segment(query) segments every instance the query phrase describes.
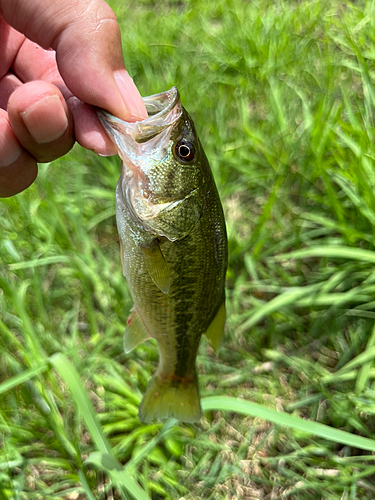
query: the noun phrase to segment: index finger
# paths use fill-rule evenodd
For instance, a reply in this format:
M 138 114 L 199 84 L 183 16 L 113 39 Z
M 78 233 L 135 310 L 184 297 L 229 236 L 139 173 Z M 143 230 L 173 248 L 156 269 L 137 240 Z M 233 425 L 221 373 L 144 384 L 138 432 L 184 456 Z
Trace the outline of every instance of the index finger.
M 120 32 L 115 15 L 110 7 L 102 0 L 35 0 L 31 2 L 27 0 L 0 0 L 0 10 L 5 20 L 16 29 L 46 49 L 51 47 L 56 51 L 58 69 L 66 85 L 73 94 L 83 101 L 105 109 L 124 120 L 133 121 L 147 118 L 147 113 L 140 95 L 124 66 L 121 44 Z

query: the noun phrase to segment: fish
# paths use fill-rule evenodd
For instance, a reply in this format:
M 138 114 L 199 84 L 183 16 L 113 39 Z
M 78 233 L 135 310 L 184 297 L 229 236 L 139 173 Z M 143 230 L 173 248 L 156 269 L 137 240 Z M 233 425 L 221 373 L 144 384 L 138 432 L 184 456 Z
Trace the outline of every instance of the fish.
M 159 365 L 149 383 L 139 408 L 139 419 L 145 423 L 172 417 L 190 423 L 196 422 L 202 417 L 196 365 L 196 358 L 201 336 L 205 334 L 210 345 L 217 351 L 221 342 L 225 321 L 225 279 L 228 255 L 227 237 L 223 210 L 208 160 L 197 135 L 193 121 L 181 103 L 180 94 L 175 86 L 171 90 L 143 98 L 149 117 L 144 120 L 132 123 L 125 122 L 103 110 L 96 111 L 106 132 L 116 146 L 118 154 L 122 160 L 121 173 L 116 189 L 116 219 L 120 243 L 122 269 L 134 303 L 127 321 L 124 336 L 124 347 L 126 354 L 148 338 L 156 339 L 159 349 Z

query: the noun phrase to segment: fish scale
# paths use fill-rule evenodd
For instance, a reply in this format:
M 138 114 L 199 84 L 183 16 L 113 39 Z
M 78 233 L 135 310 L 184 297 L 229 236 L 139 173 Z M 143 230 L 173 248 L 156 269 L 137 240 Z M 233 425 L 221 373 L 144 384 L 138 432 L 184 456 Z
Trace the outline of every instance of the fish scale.
M 160 354 L 158 367 L 149 384 L 140 407 L 140 419 L 145 422 L 171 417 L 190 422 L 197 421 L 201 415 L 196 364 L 196 356 L 202 334 L 206 334 L 209 342 L 217 349 L 221 341 L 225 320 L 225 276 L 227 264 L 227 241 L 223 211 L 208 161 L 197 136 L 193 122 L 181 104 L 178 90 L 174 87 L 170 91 L 145 98 L 146 107 L 151 116 L 144 121 L 133 124 L 126 123 L 102 111 L 98 111 L 98 115 L 108 134 L 117 146 L 118 152 L 123 161 L 121 174 L 116 191 L 116 215 L 121 247 L 123 269 L 134 304 L 128 320 L 124 336 L 125 352 L 129 351 L 150 337 L 157 339 Z

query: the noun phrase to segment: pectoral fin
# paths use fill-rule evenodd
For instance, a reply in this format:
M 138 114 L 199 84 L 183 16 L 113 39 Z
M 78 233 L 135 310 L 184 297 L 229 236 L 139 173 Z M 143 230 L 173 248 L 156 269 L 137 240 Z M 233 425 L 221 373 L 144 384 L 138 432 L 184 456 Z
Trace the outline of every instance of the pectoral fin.
M 145 326 L 142 319 L 137 310 L 134 306 L 127 320 L 127 326 L 125 330 L 124 337 L 124 349 L 127 354 L 138 345 L 151 337 L 150 333 Z
M 220 346 L 221 342 L 226 318 L 225 304 L 224 301 L 216 315 L 210 324 L 208 328 L 205 333 L 208 342 L 215 352 L 217 352 Z
M 150 246 L 143 246 L 141 247 L 146 266 L 151 278 L 155 284 L 164 294 L 168 294 L 170 287 L 170 274 L 168 266 L 165 260 L 157 240 L 154 240 Z

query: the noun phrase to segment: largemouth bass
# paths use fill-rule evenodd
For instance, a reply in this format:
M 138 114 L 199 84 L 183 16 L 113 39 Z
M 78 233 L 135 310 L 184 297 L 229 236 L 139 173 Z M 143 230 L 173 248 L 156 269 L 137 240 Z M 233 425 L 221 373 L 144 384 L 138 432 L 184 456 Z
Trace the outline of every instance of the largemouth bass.
M 174 87 L 169 91 L 144 98 L 149 117 L 141 122 L 131 123 L 125 122 L 101 110 L 97 113 L 106 131 L 115 144 L 123 163 L 116 191 L 116 216 L 120 242 L 123 273 L 127 280 L 134 305 L 128 318 L 124 336 L 124 348 L 127 353 L 149 337 L 157 339 L 160 353 L 159 366 L 149 384 L 139 410 L 140 419 L 144 422 L 171 417 L 188 422 L 200 420 L 201 412 L 196 366 L 196 356 L 201 336 L 204 332 L 215 351 L 220 344 L 225 321 L 225 276 L 227 264 L 227 240 L 223 211 L 208 161 L 196 133 L 193 121 L 182 106 L 178 90 Z

